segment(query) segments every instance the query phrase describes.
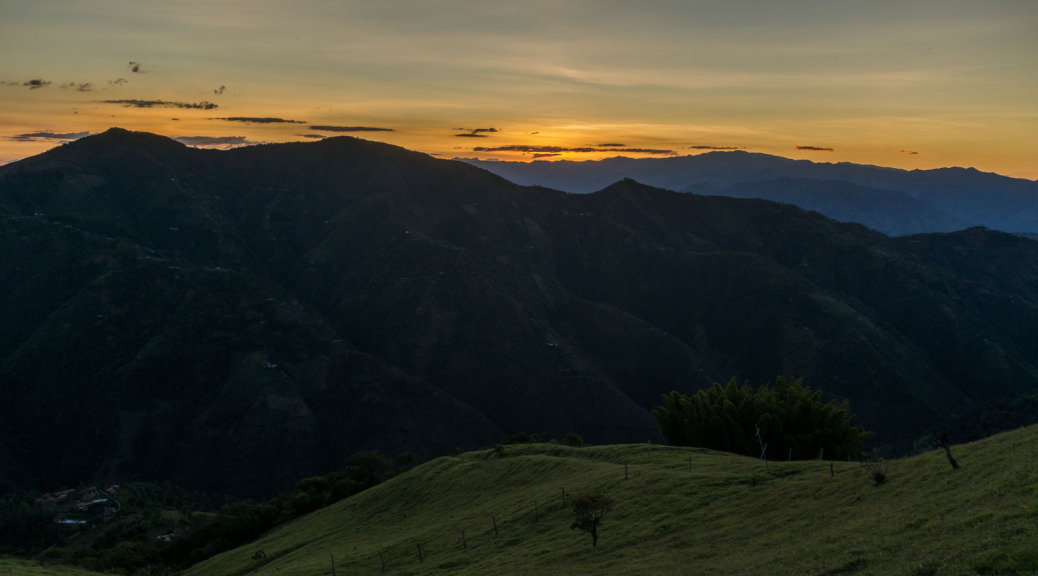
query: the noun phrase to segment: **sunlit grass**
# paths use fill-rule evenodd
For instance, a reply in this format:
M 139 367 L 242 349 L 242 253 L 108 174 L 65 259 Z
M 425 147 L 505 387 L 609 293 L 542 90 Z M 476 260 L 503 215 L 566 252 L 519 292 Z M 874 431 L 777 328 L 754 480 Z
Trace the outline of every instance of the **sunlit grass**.
M 1032 459 L 1038 426 L 952 448 L 962 468 L 953 471 L 940 451 L 887 463 L 888 481 L 875 486 L 857 462 L 770 462 L 704 450 L 653 446 L 651 458 L 645 445 L 572 448 L 542 444 L 507 447 L 502 458 L 488 450 L 437 459 L 373 489 L 272 531 L 256 542 L 214 558 L 188 571 L 190 575 L 273 574 L 331 574 L 333 557 L 337 574 L 382 574 L 411 574 L 952 574 L 1028 574 L 1038 570 L 1038 468 Z M 589 537 L 569 528 L 570 512 L 562 503 L 563 489 L 568 497 L 593 490 L 607 493 L 617 503 L 601 528 L 598 548 L 592 548 Z

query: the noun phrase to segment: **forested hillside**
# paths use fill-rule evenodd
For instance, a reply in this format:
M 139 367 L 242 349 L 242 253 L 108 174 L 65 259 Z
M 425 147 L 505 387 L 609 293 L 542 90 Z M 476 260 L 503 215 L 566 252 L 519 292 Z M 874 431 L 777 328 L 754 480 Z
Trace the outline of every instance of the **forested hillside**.
M 112 130 L 0 168 L 0 390 L 0 487 L 8 489 L 131 479 L 169 480 L 193 489 L 257 497 L 287 490 L 299 478 L 332 470 L 350 453 L 374 447 L 389 455 L 412 451 L 421 459 L 496 443 L 516 432 L 578 433 L 591 442 L 662 441 L 650 411 L 673 389 L 687 394 L 732 377 L 760 386 L 780 375 L 796 377 L 828 399 L 844 400 L 879 443 L 910 438 L 993 399 L 1017 397 L 1038 390 L 1038 242 L 985 229 L 896 238 L 778 203 L 667 192 L 626 179 L 587 196 L 516 185 L 475 167 L 352 138 L 217 151 L 191 149 L 159 136 Z

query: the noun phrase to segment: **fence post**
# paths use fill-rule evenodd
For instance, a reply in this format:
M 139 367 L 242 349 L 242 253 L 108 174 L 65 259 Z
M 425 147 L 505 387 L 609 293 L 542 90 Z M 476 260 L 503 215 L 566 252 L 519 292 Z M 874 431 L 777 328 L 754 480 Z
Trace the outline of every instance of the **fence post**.
M 495 536 L 499 535 L 498 534 L 498 528 L 496 522 L 496 515 L 491 517 L 493 518 L 492 519 L 495 532 Z
M 417 543 L 418 554 L 420 562 L 424 562 L 420 543 Z
M 332 576 L 336 576 L 336 572 L 334 559 L 334 555 L 332 553 L 331 555 L 331 560 Z

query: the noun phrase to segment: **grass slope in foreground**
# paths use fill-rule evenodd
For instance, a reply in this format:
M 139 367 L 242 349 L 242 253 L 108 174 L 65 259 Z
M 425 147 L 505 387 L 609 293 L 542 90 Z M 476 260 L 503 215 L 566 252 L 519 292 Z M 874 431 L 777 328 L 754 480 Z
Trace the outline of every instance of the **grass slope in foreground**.
M 278 574 L 282 576 L 332 574 L 332 557 L 337 574 L 362 575 L 388 574 L 682 574 L 1014 574 L 1038 572 L 1038 468 L 1033 459 L 1038 427 L 1030 427 L 952 448 L 961 468 L 953 471 L 941 450 L 887 463 L 888 482 L 875 486 L 858 463 L 830 462 L 771 462 L 769 474 L 760 460 L 697 449 L 653 446 L 650 460 L 646 445 L 571 448 L 549 445 L 508 446 L 502 457 L 488 451 L 439 458 L 372 489 L 276 529 L 255 542 L 213 558 L 188 570 L 189 575 Z M 569 528 L 573 514 L 561 502 L 563 488 L 571 497 L 592 490 L 606 492 L 617 504 L 602 525 L 597 549 L 591 547 L 590 537 Z
M 54 564 L 42 565 L 35 561 L 16 558 L 0 558 L 0 576 L 106 576 L 102 573 L 86 570 L 71 566 Z

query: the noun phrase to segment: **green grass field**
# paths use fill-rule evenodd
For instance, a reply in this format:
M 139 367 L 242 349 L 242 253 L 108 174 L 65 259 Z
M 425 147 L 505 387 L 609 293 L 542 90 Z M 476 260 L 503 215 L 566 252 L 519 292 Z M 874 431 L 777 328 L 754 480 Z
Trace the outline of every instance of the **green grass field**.
M 253 543 L 218 556 L 187 570 L 189 576 L 267 574 L 284 576 L 333 574 L 340 575 L 371 575 L 386 574 L 531 574 L 640 574 L 838 575 L 843 574 L 1038 574 L 1038 427 L 1031 427 L 952 448 L 961 468 L 953 471 L 940 450 L 887 463 L 888 481 L 875 486 L 859 463 L 825 462 L 771 462 L 769 474 L 760 460 L 697 449 L 652 446 L 651 460 L 645 444 L 576 448 L 543 444 L 508 446 L 500 458 L 489 450 L 436 459 L 370 490 L 278 528 Z M 607 493 L 617 504 L 601 526 L 598 546 L 592 549 L 590 537 L 569 528 L 572 514 L 562 503 L 563 489 L 569 498 L 591 490 Z
M 101 576 L 99 573 L 80 569 L 68 566 L 56 564 L 50 564 L 42 565 L 37 562 L 29 560 L 9 558 L 0 558 L 0 576 Z

